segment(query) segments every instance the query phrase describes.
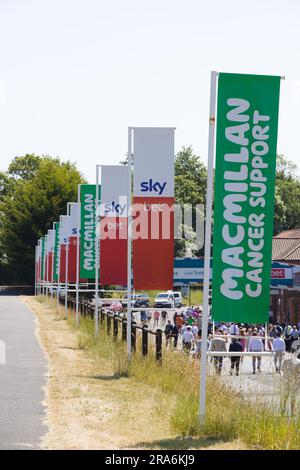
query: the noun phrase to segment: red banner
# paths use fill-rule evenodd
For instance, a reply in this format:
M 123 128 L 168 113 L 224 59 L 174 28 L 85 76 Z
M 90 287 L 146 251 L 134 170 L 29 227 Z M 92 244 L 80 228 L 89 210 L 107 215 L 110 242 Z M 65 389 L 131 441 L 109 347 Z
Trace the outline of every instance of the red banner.
M 41 272 L 40 268 L 41 262 L 39 258 L 38 261 L 36 263 L 36 283 L 40 283 L 41 279 Z
M 127 166 L 108 165 L 101 167 L 101 201 L 100 212 L 101 216 L 100 229 L 100 285 L 119 285 L 123 286 L 127 284 L 127 210 L 128 170 Z
M 127 285 L 127 218 L 111 217 L 105 217 L 101 220 L 100 239 L 100 285 Z
M 76 271 L 77 251 L 77 237 L 70 237 L 69 240 L 68 261 L 68 282 L 71 283 L 76 283 Z
M 60 249 L 60 263 L 59 282 L 61 283 L 65 283 L 66 279 L 66 246 L 65 244 L 61 244 Z
M 134 197 L 133 224 L 132 230 L 133 242 L 133 259 L 134 287 L 138 290 L 147 290 L 152 289 L 169 290 L 173 288 L 174 253 L 174 212 L 173 208 L 174 198 L 150 198 Z
M 69 239 L 68 260 L 68 282 L 71 283 L 76 283 L 76 275 L 77 255 L 77 238 L 76 236 L 74 237 L 70 237 Z M 86 279 L 79 278 L 79 282 L 86 282 Z
M 53 280 L 53 253 L 51 252 L 49 252 L 47 256 L 47 262 L 46 260 L 47 268 L 47 272 L 46 270 L 47 275 L 47 279 L 45 279 L 49 282 L 52 282 Z
M 136 290 L 147 290 L 151 289 L 168 290 L 173 288 L 174 238 L 174 128 L 133 128 L 134 190 L 134 202 L 132 236 L 133 240 L 133 285 Z

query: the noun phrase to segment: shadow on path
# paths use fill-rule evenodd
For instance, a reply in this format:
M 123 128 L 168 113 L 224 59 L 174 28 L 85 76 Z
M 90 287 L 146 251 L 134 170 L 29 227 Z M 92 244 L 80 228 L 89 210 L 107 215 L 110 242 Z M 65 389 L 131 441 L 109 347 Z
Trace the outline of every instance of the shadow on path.
M 146 442 L 139 442 L 135 444 L 132 448 L 156 449 L 177 450 L 184 450 L 193 449 L 206 448 L 220 443 L 221 445 L 225 441 L 221 439 L 194 438 L 190 437 L 184 438 L 180 437 L 176 437 L 171 439 L 163 439 L 154 441 Z

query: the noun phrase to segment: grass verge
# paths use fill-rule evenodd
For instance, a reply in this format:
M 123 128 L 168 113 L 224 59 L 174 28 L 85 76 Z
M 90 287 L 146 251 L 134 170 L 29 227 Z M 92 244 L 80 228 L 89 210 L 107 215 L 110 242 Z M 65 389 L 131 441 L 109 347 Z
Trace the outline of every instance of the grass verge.
M 300 429 L 300 419 L 299 414 L 292 418 L 280 415 L 274 407 L 268 406 L 257 397 L 255 403 L 247 401 L 243 396 L 225 386 L 217 376 L 209 376 L 207 382 L 207 414 L 205 424 L 200 426 L 198 421 L 199 381 L 199 361 L 191 360 L 179 352 L 164 351 L 163 358 L 163 365 L 159 366 L 155 361 L 153 350 L 145 359 L 138 351 L 133 357 L 129 364 L 126 357 L 126 345 L 119 340 L 115 342 L 112 337 L 106 335 L 106 324 L 100 325 L 100 332 L 97 339 L 94 334 L 94 323 L 92 318 L 81 318 L 79 329 L 76 326 L 74 313 L 69 310 L 68 319 L 69 325 L 77 334 L 79 348 L 86 351 L 88 355 L 98 361 L 104 361 L 110 364 L 115 377 L 128 377 L 139 383 L 148 385 L 154 391 L 159 391 L 158 402 L 155 406 L 155 412 L 164 415 L 170 421 L 170 425 L 174 432 L 185 438 L 191 438 L 206 439 L 214 441 L 234 441 L 239 439 L 249 447 L 258 449 L 283 450 L 292 450 L 300 449 L 299 433 Z M 62 308 L 59 315 L 65 315 Z M 141 350 L 138 344 L 137 351 Z

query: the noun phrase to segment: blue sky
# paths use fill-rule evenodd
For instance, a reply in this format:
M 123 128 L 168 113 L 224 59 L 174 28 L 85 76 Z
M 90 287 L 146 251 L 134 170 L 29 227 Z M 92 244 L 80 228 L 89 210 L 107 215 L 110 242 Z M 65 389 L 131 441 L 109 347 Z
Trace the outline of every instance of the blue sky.
M 32 152 L 56 156 L 76 162 L 79 168 L 91 183 L 95 182 L 95 164 L 117 164 L 127 152 L 127 126 L 176 126 L 176 149 L 190 145 L 206 162 L 207 146 L 210 71 L 286 75 L 286 80 L 282 82 L 281 93 L 278 151 L 300 166 L 300 153 L 298 149 L 300 92 L 300 1 L 254 0 L 247 2 L 232 0 L 47 0 L 0 0 L 0 169 L 4 170 L 14 156 Z

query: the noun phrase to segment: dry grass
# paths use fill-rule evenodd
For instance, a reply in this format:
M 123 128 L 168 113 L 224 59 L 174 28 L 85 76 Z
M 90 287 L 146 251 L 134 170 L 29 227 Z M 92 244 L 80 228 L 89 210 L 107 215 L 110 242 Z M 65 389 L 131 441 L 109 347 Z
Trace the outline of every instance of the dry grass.
M 178 432 L 172 423 L 172 417 L 177 406 L 177 392 L 160 375 L 165 368 L 159 368 L 152 359 L 140 360 L 136 358 L 128 369 L 124 345 L 116 344 L 102 332 L 96 340 L 93 331 L 94 327 L 92 319 L 83 319 L 77 332 L 73 314 L 69 310 L 68 321 L 64 321 L 64 309 L 56 313 L 56 305 L 46 304 L 42 298 L 22 297 L 36 315 L 39 323 L 39 338 L 49 358 L 49 375 L 46 400 L 48 433 L 44 438 L 43 447 L 47 449 L 128 449 L 132 448 L 165 449 L 238 449 L 246 447 L 236 439 L 232 440 L 215 438 L 178 436 Z M 174 385 L 176 380 L 176 374 L 172 373 Z M 182 392 L 187 384 L 181 386 Z

